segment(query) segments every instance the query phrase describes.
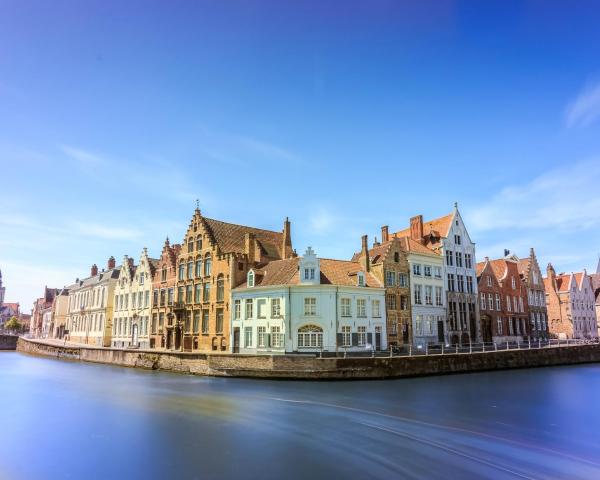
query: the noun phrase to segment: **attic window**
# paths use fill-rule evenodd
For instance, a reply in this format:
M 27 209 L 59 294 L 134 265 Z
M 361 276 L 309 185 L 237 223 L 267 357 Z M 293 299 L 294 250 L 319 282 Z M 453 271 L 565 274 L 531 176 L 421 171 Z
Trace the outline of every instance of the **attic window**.
M 254 287 L 254 282 L 255 280 L 254 273 L 255 272 L 251 271 L 249 273 L 248 271 L 247 283 L 248 287 Z
M 364 273 L 362 272 L 358 272 L 357 277 L 358 282 L 358 286 L 363 287 L 365 286 L 365 282 Z
M 394 255 L 394 262 L 398 263 L 399 261 L 399 252 L 395 252 Z

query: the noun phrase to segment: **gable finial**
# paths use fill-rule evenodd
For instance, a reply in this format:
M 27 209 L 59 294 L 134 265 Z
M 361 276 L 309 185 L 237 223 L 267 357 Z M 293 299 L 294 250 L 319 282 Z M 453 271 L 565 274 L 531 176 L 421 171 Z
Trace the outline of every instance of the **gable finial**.
M 199 210 L 199 199 L 196 199 L 196 210 Z
M 456 200 L 454 203 L 454 206 L 457 210 L 458 206 L 458 202 Z

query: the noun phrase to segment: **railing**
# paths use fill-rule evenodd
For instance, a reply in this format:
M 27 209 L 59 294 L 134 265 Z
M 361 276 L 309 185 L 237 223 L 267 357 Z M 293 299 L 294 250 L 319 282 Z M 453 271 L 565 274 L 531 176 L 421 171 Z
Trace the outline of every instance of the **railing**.
M 533 340 L 517 342 L 502 342 L 459 344 L 431 344 L 420 346 L 407 345 L 396 346 L 383 350 L 377 350 L 371 345 L 346 347 L 326 346 L 303 349 L 303 353 L 313 353 L 320 358 L 341 357 L 345 358 L 364 357 L 399 357 L 433 355 L 448 355 L 482 353 L 488 353 L 512 350 L 526 350 L 560 348 L 592 344 L 600 344 L 600 339 L 572 339 L 560 340 L 556 339 L 544 340 Z

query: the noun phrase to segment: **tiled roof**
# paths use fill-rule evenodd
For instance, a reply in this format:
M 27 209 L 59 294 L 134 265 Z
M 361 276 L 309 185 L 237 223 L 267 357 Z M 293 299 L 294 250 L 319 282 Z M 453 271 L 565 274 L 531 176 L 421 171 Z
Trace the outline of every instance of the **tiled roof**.
M 436 232 L 441 236 L 445 238 L 448 234 L 451 224 L 454 213 L 452 213 L 445 216 L 432 220 L 423 223 L 423 232 L 424 236 L 428 235 L 431 231 Z M 403 230 L 397 232 L 392 235 L 397 237 L 401 237 L 410 236 L 410 227 Z
M 530 267 L 531 260 L 530 256 L 526 258 L 520 259 L 518 262 L 518 269 L 520 274 L 527 275 L 528 271 Z
M 407 236 L 405 237 L 401 237 L 400 239 L 405 250 L 409 252 L 417 253 L 422 254 L 439 256 L 439 254 L 435 251 Z
M 487 262 L 483 261 L 485 262 L 478 262 L 476 265 L 476 276 L 479 277 L 485 268 Z
M 507 271 L 507 264 L 506 260 L 502 259 L 495 259 L 497 260 L 492 260 L 489 262 L 494 274 L 498 280 L 501 280 L 505 275 Z
M 299 266 L 300 258 L 289 258 L 291 259 L 276 260 L 260 266 L 256 270 L 255 286 L 297 285 L 300 284 Z M 324 284 L 346 286 L 357 286 L 357 273 L 364 270 L 358 262 L 320 258 L 320 283 Z M 368 287 L 375 287 L 379 288 L 383 285 L 370 273 L 365 272 L 365 285 Z M 237 288 L 243 288 L 247 287 L 246 282 Z
M 244 253 L 245 249 L 245 236 L 247 232 L 255 235 L 256 239 L 266 255 L 274 258 L 281 257 L 281 248 L 283 240 L 283 233 L 228 223 L 205 217 L 201 218 L 218 246 L 223 253 Z

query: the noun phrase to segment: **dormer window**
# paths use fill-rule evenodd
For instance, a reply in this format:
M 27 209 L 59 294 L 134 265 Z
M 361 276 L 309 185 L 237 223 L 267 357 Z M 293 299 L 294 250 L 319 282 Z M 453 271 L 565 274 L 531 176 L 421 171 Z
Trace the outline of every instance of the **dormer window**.
M 255 275 L 253 271 L 252 270 L 248 272 L 247 281 L 248 288 L 249 287 L 254 287 L 255 283 Z
M 365 280 L 364 273 L 362 272 L 358 272 L 357 277 L 357 282 L 359 287 L 364 287 L 365 285 Z

